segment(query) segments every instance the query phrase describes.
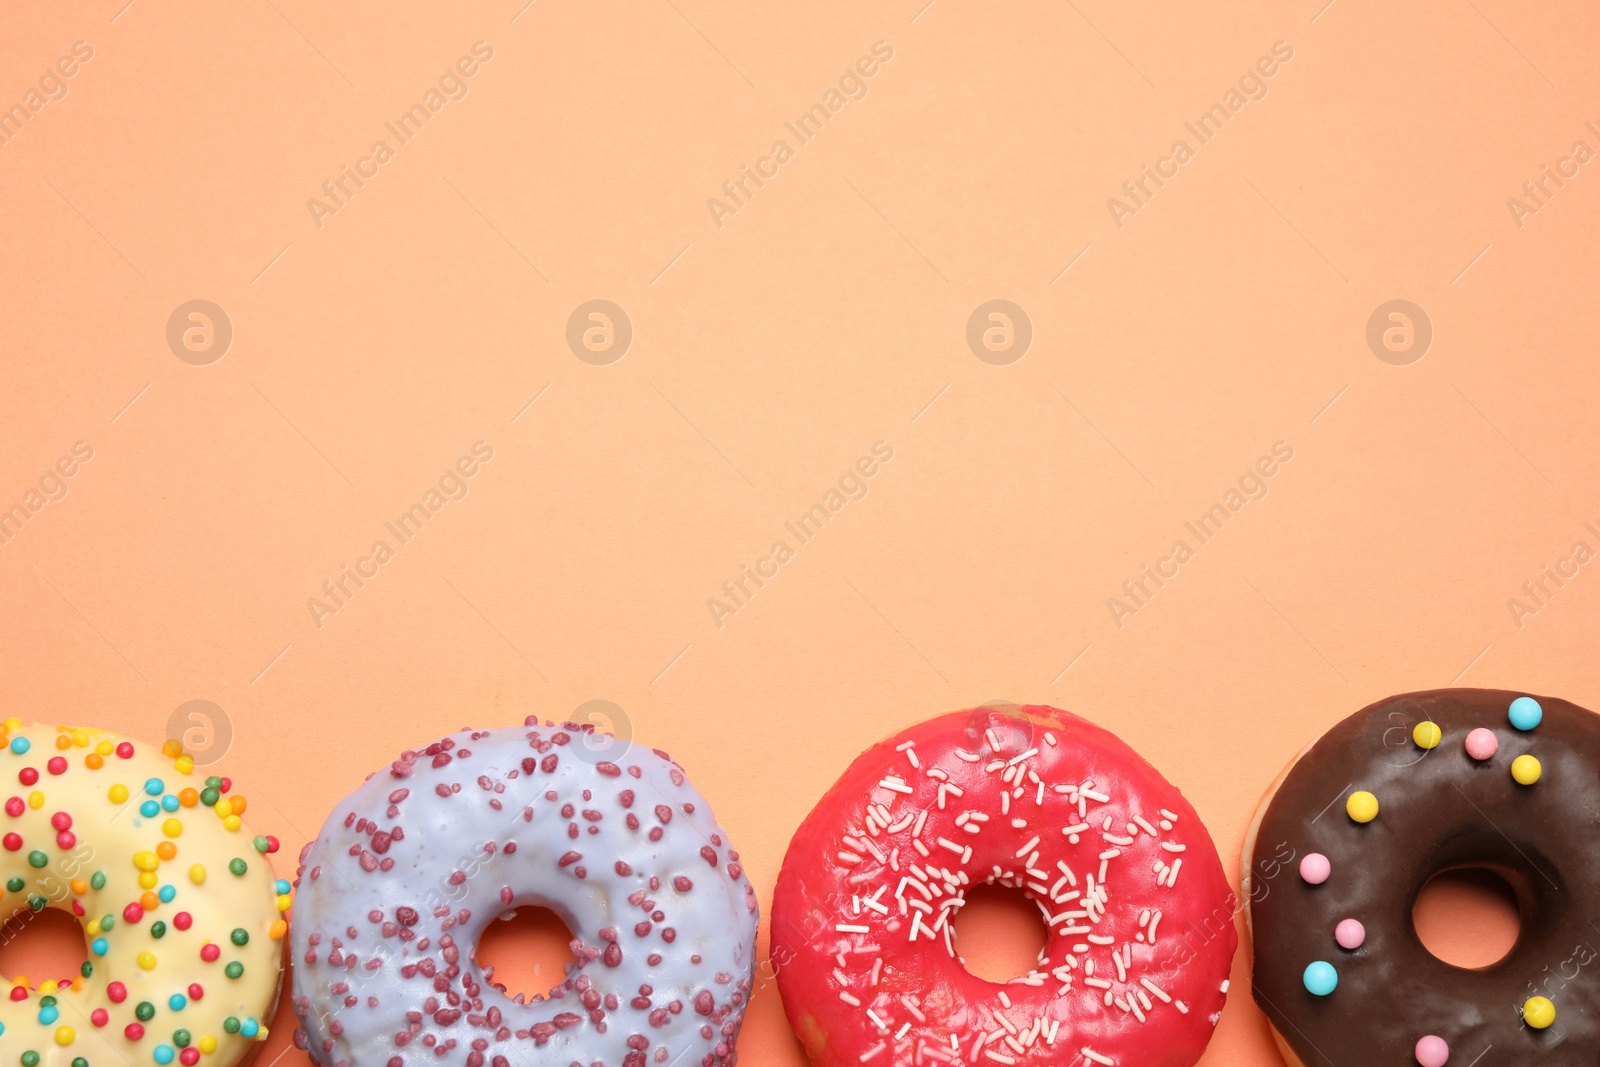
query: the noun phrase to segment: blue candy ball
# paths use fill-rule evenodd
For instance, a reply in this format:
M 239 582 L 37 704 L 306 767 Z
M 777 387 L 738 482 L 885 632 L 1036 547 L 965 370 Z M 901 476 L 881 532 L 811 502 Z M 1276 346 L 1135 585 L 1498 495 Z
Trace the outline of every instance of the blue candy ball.
M 1512 701 L 1509 708 L 1509 721 L 1518 731 L 1531 731 L 1539 725 L 1542 719 L 1542 709 L 1538 701 L 1531 697 L 1521 696 Z
M 1334 991 L 1338 983 L 1338 972 L 1331 964 L 1324 961 L 1316 961 L 1307 966 L 1303 975 L 1303 981 L 1307 990 L 1316 996 L 1327 996 Z

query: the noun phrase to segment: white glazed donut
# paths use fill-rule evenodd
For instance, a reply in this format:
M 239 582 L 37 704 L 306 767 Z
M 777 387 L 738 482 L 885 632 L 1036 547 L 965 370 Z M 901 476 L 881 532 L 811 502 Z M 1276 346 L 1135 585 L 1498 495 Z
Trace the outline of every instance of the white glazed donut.
M 52 907 L 70 912 L 83 927 L 90 953 L 79 974 L 42 979 L 12 978 L 8 998 L 0 1002 L 0 1063 L 25 1067 L 235 1066 L 264 1041 L 280 986 L 289 884 L 275 881 L 264 852 L 277 850 L 276 839 L 250 836 L 239 817 L 246 806 L 224 777 L 197 778 L 192 760 L 175 740 L 159 748 L 96 729 L 29 725 L 8 718 L 0 732 L 0 845 L 0 879 L 11 914 Z
M 341 802 L 302 854 L 293 931 L 293 1004 L 304 1030 L 295 1037 L 321 1067 L 502 1067 L 527 1062 L 635 1067 L 651 1064 L 712 1067 L 737 1063 L 736 1040 L 751 990 L 757 917 L 756 895 L 708 805 L 666 754 L 569 723 L 543 723 L 531 716 L 523 727 L 459 732 L 401 757 Z M 526 903 L 543 905 L 561 916 L 573 933 L 574 962 L 550 995 L 525 1002 L 505 996 L 473 960 L 479 936 L 492 920 Z

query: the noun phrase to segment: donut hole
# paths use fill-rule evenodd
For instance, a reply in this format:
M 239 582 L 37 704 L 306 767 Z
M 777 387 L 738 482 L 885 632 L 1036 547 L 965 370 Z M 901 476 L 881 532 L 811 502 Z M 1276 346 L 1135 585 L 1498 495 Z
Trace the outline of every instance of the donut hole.
M 1412 909 L 1412 919 L 1418 938 L 1432 955 L 1455 968 L 1478 970 L 1490 967 L 1508 955 L 1520 937 L 1522 913 L 1518 892 L 1505 873 L 1493 867 L 1459 867 L 1438 873 L 1424 885 Z
M 1042 960 L 1048 940 L 1048 932 L 1038 906 L 1019 889 L 989 883 L 975 886 L 965 894 L 965 901 L 952 921 L 954 940 L 960 962 L 969 973 L 983 980 L 999 984 L 1026 974 Z
M 0 973 L 9 981 L 24 975 L 35 989 L 48 980 L 69 982 L 81 976 L 81 969 L 88 956 L 84 933 L 77 920 L 67 912 L 53 907 L 47 907 L 37 912 L 26 909 L 15 912 L 0 925 Z
M 564 980 L 566 968 L 575 962 L 570 943 L 574 935 L 560 916 L 549 908 L 530 904 L 521 906 L 489 925 L 480 937 L 474 959 L 484 972 L 486 981 L 510 998 L 524 1000 L 544 1000 L 551 990 Z

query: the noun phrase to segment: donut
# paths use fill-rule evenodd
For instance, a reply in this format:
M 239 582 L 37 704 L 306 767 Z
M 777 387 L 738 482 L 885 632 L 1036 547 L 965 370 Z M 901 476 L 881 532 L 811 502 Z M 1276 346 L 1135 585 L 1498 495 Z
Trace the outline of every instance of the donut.
M 529 719 L 522 727 L 464 730 L 402 755 L 340 802 L 301 855 L 291 944 L 296 1040 L 321 1067 L 525 1067 L 528 1063 L 615 1067 L 676 1064 L 715 1067 L 737 1063 L 736 1042 L 752 989 L 758 911 L 755 893 L 726 834 L 678 764 L 663 752 L 594 732 L 592 726 Z M 542 905 L 562 917 L 573 935 L 565 978 L 544 996 L 512 998 L 474 961 L 479 937 L 490 923 L 524 905 Z
M 1592 971 L 1600 910 L 1600 851 L 1591 844 L 1600 809 L 1600 718 L 1564 700 L 1507 691 L 1448 689 L 1401 695 L 1370 705 L 1336 725 L 1296 758 L 1268 792 L 1255 816 L 1243 853 L 1245 896 L 1254 963 L 1253 992 L 1288 1063 L 1301 1066 L 1409 1064 L 1467 1067 L 1491 1048 L 1483 1063 L 1593 1066 L 1600 1058 L 1600 988 Z M 1516 890 L 1521 932 L 1508 956 L 1480 970 L 1459 968 L 1434 957 L 1416 935 L 1412 910 L 1424 886 L 1440 872 L 1463 868 L 1494 870 Z
M 1051 707 L 1004 705 L 945 714 L 882 741 L 858 757 L 805 820 L 787 851 L 774 893 L 772 957 L 786 1015 L 816 1067 L 962 1063 L 1124 1067 L 1189 1067 L 1202 1055 L 1222 1011 L 1234 948 L 1234 898 L 1212 842 L 1196 813 L 1177 790 L 1118 737 L 1084 720 Z M 1049 930 L 1035 967 L 1003 984 L 982 980 L 964 969 L 951 923 L 973 885 L 1014 887 L 1036 903 Z
M 176 740 L 157 747 L 94 728 L 23 724 L 10 717 L 0 730 L 0 778 L 16 783 L 5 790 L 0 869 L 8 910 L 7 931 L 47 907 L 67 911 L 80 923 L 89 949 L 78 973 L 42 979 L 15 976 L 0 1010 L 0 1063 L 25 1067 L 138 1067 L 172 1064 L 234 1067 L 264 1042 L 279 992 L 290 886 L 276 881 L 264 853 L 277 850 L 276 838 L 252 837 L 240 821 L 246 805 L 226 777 L 197 777 L 193 760 Z

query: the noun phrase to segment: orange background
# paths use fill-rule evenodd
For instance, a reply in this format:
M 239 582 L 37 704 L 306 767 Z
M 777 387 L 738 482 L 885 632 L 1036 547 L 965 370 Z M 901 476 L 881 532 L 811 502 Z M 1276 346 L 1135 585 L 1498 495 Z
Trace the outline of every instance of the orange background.
M 680 757 L 731 833 L 766 906 L 790 832 L 853 755 L 874 739 L 936 712 L 996 699 L 1059 704 L 1122 734 L 1192 798 L 1232 868 L 1256 797 L 1293 753 L 1346 713 L 1394 691 L 1459 684 L 1543 691 L 1600 707 L 1593 660 L 1600 568 L 1591 563 L 1518 618 L 1507 602 L 1580 539 L 1600 550 L 1595 411 L 1600 163 L 1562 164 L 1579 140 L 1600 151 L 1599 12 L 1572 2 L 1528 10 L 1503 0 L 1208 5 L 815 3 L 783 12 L 712 0 L 407 6 L 268 0 L 219 6 L 112 0 L 8 10 L 0 54 L 0 107 L 19 101 L 81 39 L 94 54 L 0 149 L 4 204 L 0 505 L 19 503 L 79 440 L 94 454 L 0 549 L 5 711 L 159 737 L 186 700 L 220 706 L 233 741 L 215 767 L 241 780 L 257 830 L 283 836 L 279 871 L 362 774 L 445 731 L 615 702 L 635 736 Z M 1106 605 L 1281 440 L 1294 458 L 1120 628 Z M 319 227 L 307 205 L 480 40 L 494 50 L 453 99 Z M 1275 1064 L 1243 960 L 1207 1064 Z M 622 359 L 596 366 L 568 349 L 567 318 L 591 298 L 624 308 L 634 335 Z M 198 366 L 168 348 L 168 317 L 193 298 L 220 305 L 235 331 L 224 357 Z M 1031 347 L 984 361 L 967 345 L 967 317 L 994 298 L 1015 302 L 1032 321 Z M 407 545 L 384 531 L 480 440 L 494 455 Z M 804 547 L 784 532 L 880 440 L 894 454 Z M 770 981 L 757 994 L 740 1048 L 759 1067 L 800 1064 Z M 1431 346 L 1380 359 L 1366 339 L 1374 308 L 1412 300 L 1433 324 Z M 881 40 L 894 54 L 805 145 L 785 130 Z M 1207 144 L 1185 131 L 1282 40 L 1294 53 Z M 382 538 L 395 555 L 320 627 L 307 601 Z M 706 602 L 783 538 L 795 554 L 719 628 Z M 793 154 L 720 228 L 706 202 L 781 139 Z M 1119 227 L 1106 203 L 1183 138 L 1194 154 Z M 1533 213 L 1507 206 L 1548 165 L 1577 171 Z M 284 1006 L 267 1053 L 277 1057 L 292 1028 Z

